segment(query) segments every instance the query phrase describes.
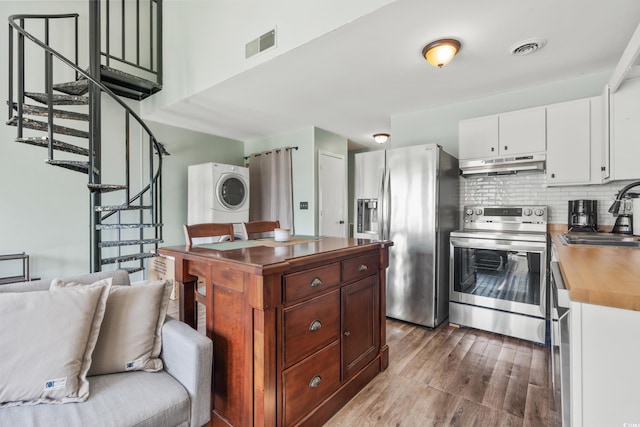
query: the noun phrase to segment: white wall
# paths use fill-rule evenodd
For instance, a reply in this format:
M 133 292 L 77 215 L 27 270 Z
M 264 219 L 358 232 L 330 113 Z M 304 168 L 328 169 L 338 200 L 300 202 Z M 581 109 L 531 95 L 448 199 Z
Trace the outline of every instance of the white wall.
M 395 0 L 354 0 L 347 2 L 336 0 L 316 2 L 279 1 L 275 2 L 188 0 L 164 0 L 164 67 L 165 87 L 162 92 L 144 102 L 143 113 L 148 114 L 179 101 L 291 50 L 330 31 L 373 11 Z M 250 41 L 275 28 L 277 32 L 275 47 L 245 60 L 245 45 Z

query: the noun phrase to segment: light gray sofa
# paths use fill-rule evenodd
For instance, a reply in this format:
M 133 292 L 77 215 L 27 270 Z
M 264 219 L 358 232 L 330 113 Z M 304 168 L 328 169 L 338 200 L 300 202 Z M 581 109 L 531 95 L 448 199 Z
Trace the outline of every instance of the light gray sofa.
M 183 426 L 199 427 L 210 421 L 210 405 L 213 349 L 211 340 L 180 321 L 167 315 L 162 331 L 162 356 L 164 370 L 159 372 L 136 371 L 88 377 L 90 384 L 90 395 L 86 402 L 78 403 L 29 405 L 0 408 L 0 427 L 19 426 L 62 426 L 66 427 L 107 426 L 121 427 L 128 426 L 170 427 Z M 63 278 L 64 281 L 72 281 L 89 284 L 104 278 L 113 277 L 113 285 L 130 285 L 128 272 L 117 270 Z M 30 282 L 0 285 L 0 292 L 23 292 L 48 290 L 51 280 L 39 280 Z

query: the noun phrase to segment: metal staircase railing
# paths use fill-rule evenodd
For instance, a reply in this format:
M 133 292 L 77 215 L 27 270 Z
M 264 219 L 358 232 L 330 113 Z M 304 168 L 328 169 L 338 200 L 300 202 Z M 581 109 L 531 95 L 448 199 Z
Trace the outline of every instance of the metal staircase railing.
M 144 259 L 156 256 L 158 244 L 162 242 L 162 156 L 168 154 L 142 119 L 115 93 L 125 89 L 120 95 L 139 100 L 160 89 L 160 84 L 122 71 L 114 72 L 111 67 L 96 66 L 102 53 L 90 48 L 90 71 L 83 70 L 78 64 L 78 14 L 60 14 L 56 15 L 14 15 L 9 18 L 9 124 L 17 127 L 17 142 L 44 147 L 48 152 L 48 164 L 88 174 L 88 188 L 91 194 L 91 271 L 100 271 L 104 265 L 114 264 L 131 272 L 144 270 Z M 101 114 L 102 92 L 115 101 L 124 112 L 124 157 L 121 163 L 103 165 L 103 148 L 101 142 Z M 50 45 L 50 23 L 59 20 L 72 20 L 75 28 L 72 60 Z M 27 65 L 25 54 L 25 43 L 28 39 L 44 53 L 44 85 L 26 81 Z M 26 22 L 42 24 L 43 41 L 25 29 Z M 132 144 L 139 144 L 140 150 L 147 158 L 134 159 Z M 116 183 L 102 183 L 102 177 L 123 174 Z M 60 73 L 73 80 L 53 83 Z M 28 85 L 44 87 L 43 92 L 25 90 Z M 100 4 L 91 0 L 90 8 L 95 12 Z M 60 135 L 75 140 L 70 142 L 55 139 Z M 88 123 L 88 129 L 78 129 L 77 123 Z M 132 178 L 138 171 L 141 177 L 135 185 Z M 109 84 L 101 81 L 104 74 L 109 74 Z M 99 24 L 89 30 L 100 34 Z M 160 0 L 149 0 L 160 9 Z M 46 117 L 45 121 L 24 116 Z M 77 110 L 88 106 L 88 113 Z M 111 142 L 105 149 L 114 149 Z M 161 79 L 161 70 L 155 75 Z M 27 99 L 40 104 L 27 103 Z

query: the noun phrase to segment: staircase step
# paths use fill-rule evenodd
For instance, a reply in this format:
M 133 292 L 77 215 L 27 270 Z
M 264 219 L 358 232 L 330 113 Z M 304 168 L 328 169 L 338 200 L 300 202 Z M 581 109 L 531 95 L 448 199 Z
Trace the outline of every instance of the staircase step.
M 96 230 L 119 229 L 127 229 L 148 228 L 161 227 L 164 225 L 162 224 L 142 223 L 144 224 L 102 224 L 96 225 Z
M 106 241 L 99 243 L 98 247 L 107 247 L 126 246 L 137 245 L 150 244 L 154 244 L 163 242 L 163 239 L 142 239 L 140 240 L 130 240 L 110 241 Z
M 110 206 L 97 206 L 95 209 L 96 212 L 119 211 L 126 210 L 135 210 L 148 209 L 152 209 L 152 206 L 128 205 L 112 205 Z
M 56 150 L 76 154 L 85 156 L 89 156 L 89 150 L 85 148 L 54 139 L 53 142 L 53 148 Z M 47 148 L 48 146 L 48 137 L 25 137 L 23 138 L 16 138 L 15 141 L 21 143 Z
M 75 81 L 55 84 L 53 85 L 53 89 L 70 95 L 83 95 L 88 92 L 89 84 L 88 80 L 86 78 L 82 78 Z
M 46 163 L 54 166 L 58 166 L 67 169 L 88 174 L 89 168 L 89 162 L 76 161 L 58 160 L 46 160 Z M 94 167 L 94 173 L 99 174 L 97 170 Z
M 53 129 L 54 133 L 59 134 L 84 138 L 89 138 L 89 132 L 63 126 L 57 125 L 53 125 Z M 26 128 L 46 132 L 48 131 L 48 124 L 44 122 L 27 118 L 23 118 L 23 127 Z M 18 116 L 14 116 L 5 124 L 13 126 L 18 126 Z
M 155 257 L 159 255 L 155 253 L 146 252 L 142 253 L 123 255 L 102 259 L 101 262 L 102 265 L 109 264 L 126 262 Z
M 162 86 L 155 82 L 103 65 L 101 67 L 101 81 L 116 94 L 130 99 L 141 100 L 161 90 Z
M 104 192 L 102 193 L 128 189 L 126 185 L 114 184 L 94 184 L 90 183 L 86 186 L 93 192 Z
M 53 113 L 54 117 L 62 119 L 78 120 L 83 121 L 89 121 L 89 115 L 87 114 L 63 110 L 53 109 Z M 48 116 L 48 108 L 46 107 L 39 106 L 27 104 L 23 104 L 23 113 L 27 115 Z M 13 109 L 17 112 L 17 103 L 13 103 Z
M 89 97 L 83 96 L 65 95 L 53 94 L 52 101 L 53 105 L 88 105 L 89 101 Z M 41 93 L 25 92 L 25 96 L 44 104 L 48 104 L 48 97 L 46 93 Z

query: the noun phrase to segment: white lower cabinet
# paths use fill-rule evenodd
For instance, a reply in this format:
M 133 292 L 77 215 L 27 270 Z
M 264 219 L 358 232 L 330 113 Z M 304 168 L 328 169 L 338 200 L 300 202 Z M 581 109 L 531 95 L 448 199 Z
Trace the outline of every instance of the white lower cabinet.
M 571 302 L 571 379 L 572 425 L 576 427 L 627 426 L 640 425 L 640 311 L 627 310 L 589 304 Z

